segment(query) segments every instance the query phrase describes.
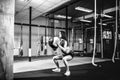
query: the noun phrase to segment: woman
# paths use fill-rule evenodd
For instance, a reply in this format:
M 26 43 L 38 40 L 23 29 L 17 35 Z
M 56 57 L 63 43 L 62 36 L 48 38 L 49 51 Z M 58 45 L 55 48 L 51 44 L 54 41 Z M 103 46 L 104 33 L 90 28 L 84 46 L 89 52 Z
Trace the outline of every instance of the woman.
M 66 70 L 65 75 L 68 76 L 70 75 L 69 64 L 68 66 L 68 61 L 72 60 L 73 56 L 73 54 L 72 49 L 68 46 L 68 42 L 65 35 L 66 35 L 64 31 L 60 31 L 59 34 L 60 42 L 58 43 L 58 47 L 61 49 L 62 53 L 62 55 L 58 55 L 53 57 L 53 60 L 57 67 L 57 68 L 52 70 L 55 72 L 60 72 L 61 70 L 59 66 L 58 60 L 63 60 L 64 64 L 65 64 Z

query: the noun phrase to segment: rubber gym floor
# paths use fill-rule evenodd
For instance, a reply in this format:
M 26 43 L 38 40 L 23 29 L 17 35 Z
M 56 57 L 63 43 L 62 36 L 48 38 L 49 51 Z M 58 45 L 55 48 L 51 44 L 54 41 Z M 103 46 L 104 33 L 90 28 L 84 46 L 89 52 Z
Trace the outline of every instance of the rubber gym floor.
M 115 63 L 114 63 L 110 60 L 112 59 L 104 59 L 96 58 L 95 61 L 96 61 L 95 63 L 99 65 L 96 67 L 91 64 L 91 59 L 93 58 L 89 57 L 76 57 L 71 61 L 69 62 L 70 66 L 71 75 L 67 77 L 68 76 L 64 76 L 65 69 L 64 64 L 63 65 L 61 61 L 60 63 L 62 71 L 58 73 L 54 72 L 52 72 L 52 70 L 55 66 L 53 62 L 51 61 L 52 59 L 52 57 L 46 57 L 48 58 L 41 57 L 43 58 L 38 57 L 40 58 L 34 58 L 33 57 L 32 62 L 28 62 L 28 59 L 26 58 L 22 59 L 23 61 L 16 60 L 14 63 L 14 80 L 120 80 L 120 60 L 118 59 L 117 58 Z

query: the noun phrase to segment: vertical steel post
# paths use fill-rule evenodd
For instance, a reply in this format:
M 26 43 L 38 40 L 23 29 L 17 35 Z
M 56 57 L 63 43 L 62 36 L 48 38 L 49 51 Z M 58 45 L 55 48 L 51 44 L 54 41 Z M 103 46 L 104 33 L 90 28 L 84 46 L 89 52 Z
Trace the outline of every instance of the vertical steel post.
M 31 28 L 32 16 L 32 7 L 30 5 L 29 10 L 29 62 L 31 62 Z
M 68 7 L 67 5 L 65 9 L 66 11 L 66 18 L 65 22 L 66 30 L 66 36 L 68 40 Z

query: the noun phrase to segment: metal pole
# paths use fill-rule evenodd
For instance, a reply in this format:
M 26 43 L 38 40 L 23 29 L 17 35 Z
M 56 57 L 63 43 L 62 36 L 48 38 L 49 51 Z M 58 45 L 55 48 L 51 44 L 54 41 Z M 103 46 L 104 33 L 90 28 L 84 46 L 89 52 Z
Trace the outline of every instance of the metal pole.
M 71 45 L 74 52 L 74 26 L 72 29 L 72 45 Z
M 88 36 L 87 31 L 89 29 L 85 29 L 85 33 L 86 45 L 85 51 L 87 54 L 87 42 L 88 44 L 87 39 L 87 34 Z
M 56 29 L 55 25 L 54 14 L 53 15 L 53 25 L 51 26 L 55 27 L 53 29 L 53 37 L 57 36 L 56 35 L 56 33 L 55 29 Z
M 102 26 L 103 28 L 102 23 L 102 19 L 100 19 L 101 27 L 100 26 L 101 36 L 101 58 L 103 58 L 103 30 Z M 102 18 L 102 17 L 101 16 L 101 18 Z
M 116 0 L 116 21 L 115 26 L 116 24 L 115 31 L 115 41 L 114 46 L 114 50 L 112 58 L 112 61 L 115 62 L 115 57 L 117 45 L 117 41 L 118 29 L 118 2 L 119 4 L 118 0 Z
M 84 25 L 85 24 L 81 23 L 82 29 L 82 48 L 84 52 L 84 28 L 83 30 Z M 83 52 L 82 56 L 84 54 Z
M 100 22 L 101 23 L 100 26 L 101 38 L 101 58 L 104 58 L 103 47 L 103 19 L 102 21 L 103 17 L 102 19 L 103 9 L 104 4 L 103 0 L 102 0 L 101 5 L 101 9 Z
M 97 64 L 95 64 L 95 60 L 96 48 L 96 27 L 97 29 L 96 22 L 96 0 L 94 0 L 94 47 L 93 51 L 92 64 L 95 66 L 97 66 Z
M 120 29 L 120 21 L 119 23 L 120 19 L 119 21 L 120 13 L 120 9 L 118 9 L 118 26 Z M 119 51 L 117 56 L 119 60 L 120 59 L 119 55 L 120 57 L 120 55 Z M 118 7 L 120 7 L 120 0 L 118 0 L 118 4 L 119 2 Z
M 31 62 L 31 27 L 32 15 L 32 7 L 30 5 L 29 10 L 29 62 Z
M 46 39 L 47 35 L 47 27 L 48 23 L 47 18 L 46 16 L 46 21 L 45 32 L 45 45 L 44 50 L 44 54 L 47 55 L 47 43 Z M 45 15 L 47 16 L 49 15 Z
M 65 23 L 66 27 L 66 34 L 68 40 L 68 7 L 66 5 L 66 19 Z
M 38 26 L 38 36 L 37 45 L 38 49 L 37 50 L 38 56 L 40 56 L 40 28 Z
M 46 26 L 45 25 L 41 25 L 31 24 L 32 27 L 38 27 L 45 28 Z M 24 27 L 29 27 L 30 25 L 26 23 L 23 23 L 22 25 L 24 25 Z M 67 28 L 63 28 L 59 26 L 60 27 L 56 27 L 56 29 L 61 29 L 65 30 Z M 55 28 L 52 26 L 47 26 L 47 28 Z M 21 24 L 22 23 L 15 23 L 15 25 L 21 25 Z M 70 27 L 69 30 L 71 29 Z M 79 29 L 79 28 L 78 27 L 78 29 Z

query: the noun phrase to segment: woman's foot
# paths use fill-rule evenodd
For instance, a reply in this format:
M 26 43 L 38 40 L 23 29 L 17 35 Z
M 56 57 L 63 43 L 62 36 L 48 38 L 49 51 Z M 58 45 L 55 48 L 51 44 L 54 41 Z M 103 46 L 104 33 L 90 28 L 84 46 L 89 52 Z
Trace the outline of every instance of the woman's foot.
M 60 68 L 56 68 L 51 71 L 55 72 L 60 72 L 62 70 Z
M 67 71 L 63 74 L 66 76 L 70 76 L 70 71 Z

